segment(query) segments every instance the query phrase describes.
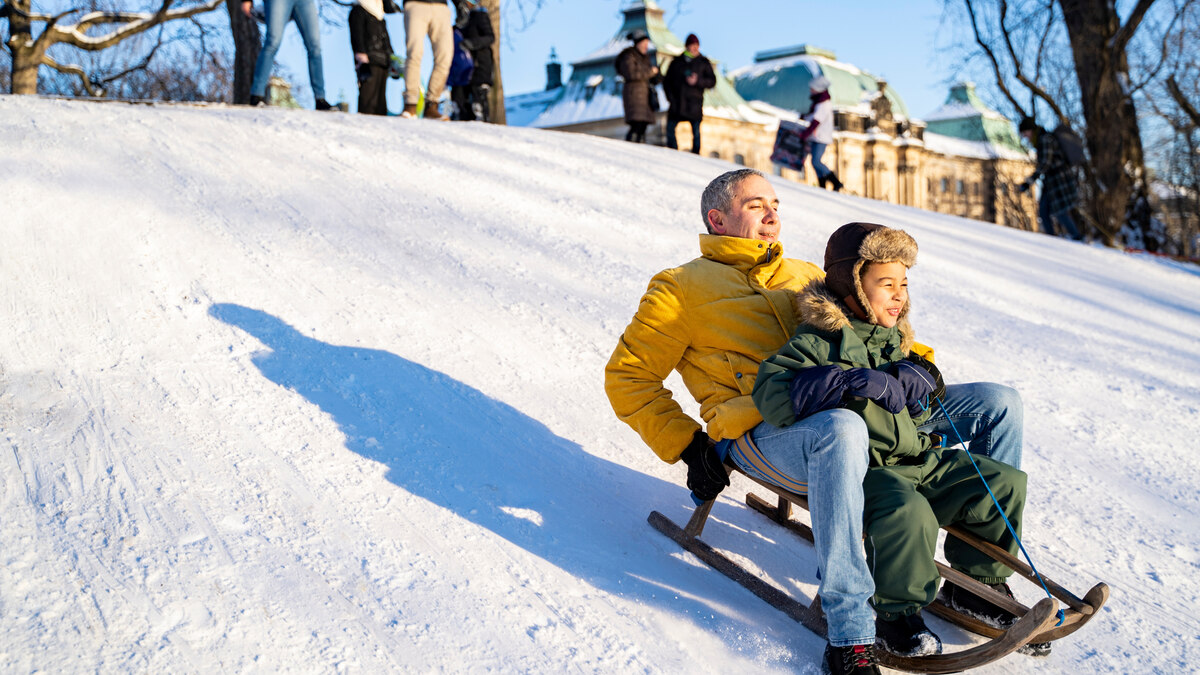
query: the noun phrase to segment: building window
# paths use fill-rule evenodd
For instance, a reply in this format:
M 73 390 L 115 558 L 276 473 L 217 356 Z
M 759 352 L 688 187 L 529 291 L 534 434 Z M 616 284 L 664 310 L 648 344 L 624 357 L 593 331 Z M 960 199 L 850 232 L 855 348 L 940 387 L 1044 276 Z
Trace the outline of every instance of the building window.
M 949 192 L 949 179 L 944 177 L 941 180 L 941 193 L 945 193 Z
M 740 154 L 734 154 L 734 163 L 741 166 L 745 166 L 745 159 L 744 155 Z
M 720 158 L 720 153 L 716 151 L 713 151 L 709 153 L 709 157 L 711 158 L 718 159 Z
M 965 185 L 964 181 L 960 179 L 956 181 L 956 194 L 961 195 L 965 195 Z

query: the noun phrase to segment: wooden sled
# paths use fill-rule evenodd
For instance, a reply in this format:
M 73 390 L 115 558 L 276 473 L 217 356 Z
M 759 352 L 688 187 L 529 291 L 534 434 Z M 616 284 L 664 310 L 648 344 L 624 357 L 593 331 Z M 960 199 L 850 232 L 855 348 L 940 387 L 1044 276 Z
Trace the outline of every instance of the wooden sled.
M 1063 622 L 1059 623 L 1057 616 L 1058 606 L 1054 599 L 1044 598 L 1030 608 L 939 562 L 938 569 L 943 577 L 1015 614 L 1019 620 L 1007 629 L 998 629 L 947 607 L 938 600 L 927 608 L 932 613 L 960 627 L 990 639 L 984 643 L 961 651 L 921 657 L 901 657 L 877 649 L 879 664 L 893 669 L 921 673 L 953 673 L 991 663 L 1025 646 L 1053 641 L 1075 632 L 1097 614 L 1108 598 L 1109 590 L 1106 584 L 1098 583 L 1081 599 L 1042 575 L 1049 592 L 1065 605 Z M 696 508 L 686 527 L 681 528 L 656 510 L 647 519 L 653 527 L 714 568 L 823 638 L 827 638 L 827 626 L 817 595 L 810 606 L 803 604 L 780 589 L 752 574 L 699 539 L 715 500 L 711 500 Z M 814 536 L 809 526 L 790 517 L 792 505 L 808 510 L 806 497 L 754 478 L 746 477 L 777 495 L 778 501 L 774 506 L 751 492 L 745 497 L 748 505 L 811 543 Z M 1006 551 L 952 525 L 947 532 L 1010 567 L 1021 576 L 1037 583 L 1032 569 Z

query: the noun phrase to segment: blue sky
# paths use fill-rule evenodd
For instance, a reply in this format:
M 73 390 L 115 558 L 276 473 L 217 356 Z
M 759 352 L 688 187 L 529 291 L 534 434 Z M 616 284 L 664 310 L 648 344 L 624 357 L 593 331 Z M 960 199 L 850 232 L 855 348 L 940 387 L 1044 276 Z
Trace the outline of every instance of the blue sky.
M 943 48 L 951 42 L 948 29 L 940 30 L 943 0 L 821 0 L 659 0 L 669 27 L 682 38 L 691 31 L 700 36 L 702 52 L 730 70 L 752 63 L 754 52 L 806 42 L 834 51 L 839 59 L 886 79 L 903 97 L 912 113 L 920 117 L 944 102 L 954 68 Z M 545 0 L 530 25 L 521 28 L 517 0 L 502 0 L 507 5 L 501 59 L 505 91 L 510 94 L 541 90 L 545 83 L 545 63 L 552 47 L 557 51 L 567 77 L 572 63 L 606 41 L 619 27 L 626 0 Z M 348 34 L 343 24 L 324 26 L 322 34 L 327 96 L 333 103 L 343 98 L 353 105 L 357 97 Z M 311 103 L 302 44 L 294 26 L 290 24 L 278 61 L 289 70 L 295 84 L 302 85 L 301 100 Z M 386 18 L 394 48 L 402 53 L 404 41 L 403 20 L 398 14 Z M 390 80 L 387 93 L 390 108 L 397 112 L 402 106 L 403 82 Z M 427 43 L 423 69 L 428 73 L 432 61 Z M 327 10 L 327 18 L 335 18 L 342 9 Z M 535 0 L 524 0 L 525 7 Z

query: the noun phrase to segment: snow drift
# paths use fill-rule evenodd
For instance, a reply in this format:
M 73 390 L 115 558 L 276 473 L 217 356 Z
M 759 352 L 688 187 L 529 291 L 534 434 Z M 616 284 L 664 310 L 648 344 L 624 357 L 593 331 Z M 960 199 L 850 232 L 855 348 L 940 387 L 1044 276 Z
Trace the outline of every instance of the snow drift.
M 662 149 L 545 131 L 279 110 L 133 106 L 0 97 L 0 593 L 0 672 L 816 672 L 822 641 L 654 533 L 644 519 L 655 508 L 682 522 L 690 506 L 679 467 L 662 464 L 613 415 L 602 390 L 602 367 L 652 273 L 696 256 L 700 189 L 729 164 Z M 1015 655 L 980 672 L 1182 672 L 1198 667 L 1200 576 L 1200 271 L 1193 267 L 779 182 L 788 254 L 819 261 L 827 234 L 847 220 L 870 220 L 905 228 L 922 246 L 911 280 L 915 327 L 951 382 L 989 379 L 1016 386 L 1025 398 L 1025 466 L 1031 477 L 1024 540 L 1042 571 L 1078 591 L 1107 580 L 1114 594 L 1103 614 L 1041 661 Z M 735 482 L 715 510 L 705 538 L 780 585 L 811 598 L 815 579 L 811 551 L 739 504 L 747 485 Z M 972 638 L 933 619 L 950 646 Z

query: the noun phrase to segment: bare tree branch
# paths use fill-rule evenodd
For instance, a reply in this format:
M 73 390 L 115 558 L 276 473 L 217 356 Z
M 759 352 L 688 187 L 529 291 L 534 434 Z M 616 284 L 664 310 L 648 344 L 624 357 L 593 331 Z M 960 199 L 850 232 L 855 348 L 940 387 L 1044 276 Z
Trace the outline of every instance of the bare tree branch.
M 1190 101 L 1185 97 L 1175 78 L 1174 73 L 1166 79 L 1166 87 L 1171 96 L 1176 102 L 1180 108 L 1190 119 L 1193 126 L 1200 128 L 1200 114 Z
M 179 9 L 169 9 L 172 0 L 164 0 L 163 6 L 156 13 L 93 13 L 82 18 L 75 26 L 47 28 L 43 35 L 53 33 L 53 41 L 71 45 L 84 50 L 97 51 L 107 48 L 133 35 L 139 34 L 164 22 L 189 17 L 212 10 L 220 6 L 226 0 L 209 0 L 205 3 Z M 93 26 L 108 23 L 125 23 L 120 28 L 103 35 L 92 37 L 82 32 L 81 27 Z
M 1149 9 L 1154 4 L 1155 0 L 1140 0 L 1129 17 L 1112 38 L 1110 48 L 1112 54 L 1119 54 L 1124 53 L 1128 43 L 1136 32 Z
M 96 87 L 89 77 L 85 70 L 80 66 L 75 64 L 67 65 L 60 64 L 51 57 L 43 54 L 42 63 L 50 67 L 59 72 L 69 75 L 73 75 L 78 77 L 89 96 L 98 97 L 103 96 L 103 90 Z
M 976 43 L 984 52 L 992 64 L 997 84 L 1001 91 L 1017 111 L 1026 116 L 1024 109 L 1016 99 L 1007 86 L 998 58 L 992 48 L 982 37 L 974 7 L 971 0 L 963 0 L 968 11 Z
M 1053 111 L 1055 115 L 1063 124 L 1069 120 L 1059 106 L 1042 87 L 1030 79 L 1024 74 L 1021 62 L 1016 52 L 1011 39 L 1011 35 L 1006 23 L 1007 19 L 1008 5 L 1007 0 L 1000 0 L 1000 23 L 1001 33 L 1010 57 L 1013 61 L 1015 77 L 1035 95 L 1044 101 Z

